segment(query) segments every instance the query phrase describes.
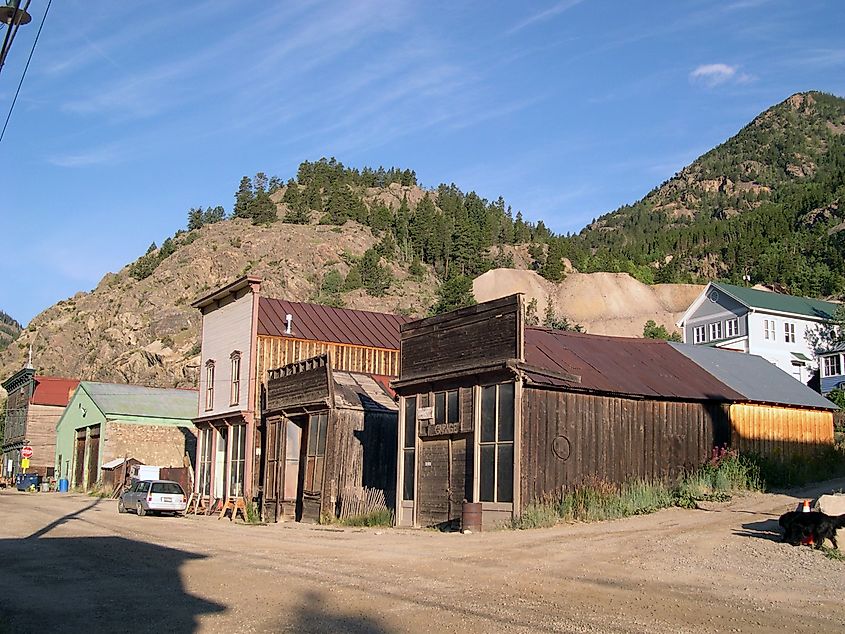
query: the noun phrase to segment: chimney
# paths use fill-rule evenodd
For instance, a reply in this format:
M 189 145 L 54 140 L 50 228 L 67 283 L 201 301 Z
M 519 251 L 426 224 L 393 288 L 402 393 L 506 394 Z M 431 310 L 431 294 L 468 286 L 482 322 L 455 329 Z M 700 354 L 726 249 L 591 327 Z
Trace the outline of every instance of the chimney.
M 287 314 L 285 319 L 286 319 L 287 324 L 285 332 L 285 334 L 291 334 L 292 322 L 293 318 L 292 314 Z

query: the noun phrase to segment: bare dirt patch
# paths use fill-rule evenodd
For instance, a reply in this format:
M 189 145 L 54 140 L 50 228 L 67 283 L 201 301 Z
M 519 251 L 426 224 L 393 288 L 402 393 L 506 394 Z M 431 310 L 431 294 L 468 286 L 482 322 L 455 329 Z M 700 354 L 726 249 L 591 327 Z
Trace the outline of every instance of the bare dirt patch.
M 803 497 L 843 488 L 845 479 L 792 495 L 752 494 L 709 511 L 672 509 L 619 521 L 518 532 L 503 531 L 464 535 L 422 530 L 341 529 L 290 524 L 252 527 L 204 517 L 166 518 L 118 515 L 113 501 L 52 494 L 0 493 L 0 554 L 5 568 L 0 580 L 0 631 L 103 631 L 125 629 L 140 631 L 268 632 L 272 631 L 403 632 L 434 631 L 457 632 L 763 632 L 768 631 L 839 632 L 845 624 L 845 564 L 803 547 L 780 544 L 776 517 Z

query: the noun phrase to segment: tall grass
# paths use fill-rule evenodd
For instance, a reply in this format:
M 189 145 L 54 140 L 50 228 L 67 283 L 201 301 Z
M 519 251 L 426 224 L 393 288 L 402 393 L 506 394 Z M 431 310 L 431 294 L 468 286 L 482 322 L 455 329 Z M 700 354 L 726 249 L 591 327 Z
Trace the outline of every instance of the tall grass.
M 820 448 L 806 455 L 792 455 L 788 457 L 772 456 L 765 456 L 757 454 L 748 454 L 747 459 L 757 465 L 763 481 L 768 488 L 779 488 L 791 486 L 799 486 L 814 482 L 845 476 L 845 445 L 837 444 L 836 446 Z
M 674 483 L 661 481 L 633 480 L 620 485 L 596 478 L 590 479 L 578 486 L 547 495 L 527 507 L 522 514 L 511 522 L 510 527 L 516 529 L 526 529 L 552 526 L 560 520 L 591 522 L 651 513 L 661 509 L 676 506 L 691 507 L 699 500 L 721 500 L 739 492 L 760 490 L 762 486 L 759 469 L 755 462 L 726 449 L 715 450 L 710 460 L 697 470 L 685 474 Z
M 337 518 L 331 519 L 330 523 L 344 526 L 379 527 L 389 527 L 393 525 L 394 521 L 394 517 L 393 512 L 389 509 L 386 508 L 374 510 L 366 514 L 339 519 Z

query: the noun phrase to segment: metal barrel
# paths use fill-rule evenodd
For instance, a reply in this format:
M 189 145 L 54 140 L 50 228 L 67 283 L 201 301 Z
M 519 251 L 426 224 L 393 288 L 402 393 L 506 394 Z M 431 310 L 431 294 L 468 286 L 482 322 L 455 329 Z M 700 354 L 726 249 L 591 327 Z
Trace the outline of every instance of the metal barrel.
M 481 532 L 482 528 L 482 503 L 477 503 L 463 502 L 462 506 L 461 521 L 461 529 L 476 532 Z

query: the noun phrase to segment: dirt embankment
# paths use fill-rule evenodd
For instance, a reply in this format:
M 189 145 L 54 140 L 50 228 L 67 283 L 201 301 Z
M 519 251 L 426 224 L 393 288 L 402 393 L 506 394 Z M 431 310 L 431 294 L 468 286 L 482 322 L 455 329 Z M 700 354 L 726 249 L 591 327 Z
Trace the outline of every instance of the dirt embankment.
M 481 302 L 519 292 L 524 293 L 527 303 L 536 298 L 538 317 L 542 320 L 547 305 L 550 300 L 557 315 L 583 326 L 588 333 L 621 336 L 642 336 L 643 325 L 650 319 L 672 331 L 677 330 L 675 324 L 703 289 L 702 285 L 682 284 L 659 284 L 651 286 L 641 283 L 625 273 L 570 273 L 559 285 L 549 281 L 533 271 L 509 269 L 494 269 L 476 278 L 473 288 L 476 299 Z

